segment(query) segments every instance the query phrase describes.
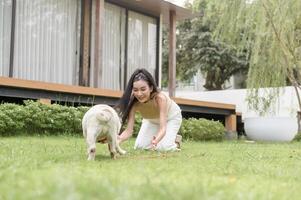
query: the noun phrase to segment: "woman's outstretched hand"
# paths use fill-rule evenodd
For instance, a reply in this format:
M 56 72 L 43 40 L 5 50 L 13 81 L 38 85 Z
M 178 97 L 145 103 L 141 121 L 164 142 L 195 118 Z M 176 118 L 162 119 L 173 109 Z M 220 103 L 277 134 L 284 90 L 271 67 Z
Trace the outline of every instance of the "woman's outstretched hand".
M 153 138 L 151 142 L 152 148 L 151 146 L 152 150 L 155 150 L 157 146 L 157 142 L 158 143 L 155 136 L 153 136 Z

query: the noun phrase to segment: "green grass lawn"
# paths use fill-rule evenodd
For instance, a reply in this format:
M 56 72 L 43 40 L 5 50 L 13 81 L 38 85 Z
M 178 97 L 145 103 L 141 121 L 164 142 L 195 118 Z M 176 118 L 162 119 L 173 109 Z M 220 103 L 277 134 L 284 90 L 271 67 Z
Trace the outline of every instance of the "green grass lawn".
M 147 151 L 133 151 L 134 139 L 122 144 L 123 148 L 129 152 L 126 156 L 119 156 L 117 160 L 111 160 L 106 145 L 98 144 L 96 160 L 91 162 L 86 161 L 86 147 L 83 138 L 67 137 L 9 137 L 0 139 L 0 199 L 31 199 L 71 199 L 122 199 L 150 199 L 154 200 L 163 199 L 251 199 L 300 199 L 301 183 L 301 143 L 247 143 L 243 141 L 211 142 L 184 142 L 181 152 L 162 153 Z

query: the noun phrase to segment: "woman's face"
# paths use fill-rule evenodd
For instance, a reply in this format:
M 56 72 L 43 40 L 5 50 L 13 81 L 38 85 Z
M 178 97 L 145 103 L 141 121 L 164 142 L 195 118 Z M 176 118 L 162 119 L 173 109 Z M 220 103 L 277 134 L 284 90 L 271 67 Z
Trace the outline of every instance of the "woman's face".
M 148 83 L 146 81 L 142 80 L 138 80 L 133 83 L 133 88 L 132 92 L 134 96 L 139 102 L 143 103 L 147 102 L 150 98 L 150 95 L 153 89 L 152 87 L 149 87 Z

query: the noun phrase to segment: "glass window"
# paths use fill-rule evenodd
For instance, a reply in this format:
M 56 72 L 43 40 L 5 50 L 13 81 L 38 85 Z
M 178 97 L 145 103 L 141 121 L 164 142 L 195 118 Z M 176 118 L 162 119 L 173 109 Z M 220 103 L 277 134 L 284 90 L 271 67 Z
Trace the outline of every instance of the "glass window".
M 116 5 L 108 3 L 104 3 L 104 15 L 101 26 L 96 22 L 101 20 L 101 16 L 96 14 L 98 5 L 96 0 L 94 0 L 92 10 L 92 26 L 91 51 L 90 85 L 95 87 L 118 90 L 124 90 L 124 79 L 128 80 L 134 70 L 138 68 L 146 68 L 155 76 L 157 56 L 157 22 L 156 18 L 151 17 L 132 11 L 128 11 L 128 18 L 126 18 L 126 9 Z M 127 34 L 127 48 L 125 44 L 126 36 Z M 126 27 L 126 19 L 128 23 L 128 27 Z M 126 51 L 127 53 L 127 57 L 125 57 Z M 124 66 L 126 62 L 128 66 Z M 126 30 L 129 32 L 126 34 Z M 101 41 L 98 37 L 101 37 Z
M 124 78 L 124 65 L 125 43 L 125 24 L 126 20 L 125 9 L 115 5 L 107 3 L 104 4 L 104 14 L 103 27 L 96 30 L 97 25 L 96 16 L 96 3 L 94 0 L 93 4 L 92 17 L 92 31 L 91 54 L 90 86 L 116 90 L 122 90 L 123 86 Z M 96 40 L 97 35 L 95 35 L 101 31 L 101 39 Z M 95 48 L 96 44 L 97 46 L 103 50 L 98 52 Z M 97 63 L 96 58 L 101 58 Z M 93 41 L 98 41 L 97 44 Z M 101 43 L 103 45 L 100 47 Z M 97 73 L 97 76 L 94 74 Z M 97 17 L 101 17 L 100 15 Z
M 11 31 L 12 10 L 12 0 L 2 0 L 0 3 L 0 76 L 9 76 L 10 54 Z
M 155 78 L 156 62 L 157 30 L 156 19 L 151 17 L 147 16 L 131 11 L 129 12 L 128 27 L 128 56 L 127 54 L 128 63 L 127 78 L 128 80 L 134 70 L 138 68 L 146 68 Z
M 60 1 L 46 0 L 16 0 L 16 7 L 15 36 L 14 54 L 13 77 L 34 80 L 74 85 L 78 85 L 79 53 L 80 13 L 80 0 L 64 0 Z

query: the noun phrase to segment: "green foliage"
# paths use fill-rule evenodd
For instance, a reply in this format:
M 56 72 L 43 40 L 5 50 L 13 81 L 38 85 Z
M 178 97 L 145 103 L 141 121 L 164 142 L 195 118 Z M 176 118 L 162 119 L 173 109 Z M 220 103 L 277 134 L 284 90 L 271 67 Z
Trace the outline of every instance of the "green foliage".
M 248 68 L 248 64 L 243 55 L 236 55 L 235 49 L 228 46 L 224 44 L 218 42 L 214 42 L 211 38 L 211 33 L 207 32 L 200 34 L 196 32 L 192 33 L 197 33 L 188 40 L 194 41 L 193 46 L 185 48 L 193 48 L 194 52 L 192 58 L 195 64 L 193 68 L 191 68 L 194 73 L 195 74 L 199 69 L 205 74 L 206 80 L 204 87 L 208 90 L 218 90 L 225 89 L 224 83 L 229 80 L 231 76 L 232 76 L 240 72 L 246 73 Z M 188 64 L 188 59 L 186 63 Z
M 299 141 L 297 142 L 301 141 L 301 132 L 298 132 L 293 140 L 294 141 Z
M 214 140 L 219 141 L 223 139 L 225 132 L 225 127 L 220 123 L 221 122 L 204 119 L 199 119 L 192 118 L 188 119 L 183 119 L 182 125 L 180 129 L 180 134 L 184 137 L 182 138 L 190 140 L 201 141 Z
M 210 140 L 214 140 L 218 141 L 222 140 L 225 134 L 225 129 L 221 122 L 204 119 L 199 119 L 191 118 L 189 119 L 183 119 L 179 134 L 181 134 L 185 140 L 203 141 Z M 134 132 L 133 135 L 135 138 L 138 134 L 142 123 L 142 119 L 141 115 L 137 114 L 135 116 Z
M 25 105 L 9 104 L 0 104 L 0 135 L 18 135 L 22 134 L 35 135 L 62 135 L 66 134 L 71 135 L 82 135 L 82 131 L 81 122 L 84 114 L 90 107 L 69 107 L 56 104 L 48 105 L 30 100 L 28 101 L 24 101 Z M 202 119 L 198 120 L 193 118 L 188 120 L 184 119 L 181 128 L 181 133 L 185 139 L 200 140 L 220 140 L 224 133 L 224 128 L 221 123 Z M 133 136 L 136 137 L 140 129 L 142 122 L 142 115 L 136 114 L 135 118 L 134 131 Z
M 142 117 L 139 113 L 136 113 L 135 116 L 135 120 L 133 133 L 133 137 L 136 137 L 138 135 L 142 122 L 143 118 Z M 127 123 L 125 123 L 122 128 L 122 130 L 126 129 L 127 125 Z
M 163 87 L 167 87 L 168 85 L 168 66 L 169 60 L 168 62 L 169 57 L 169 53 L 168 42 L 169 42 L 168 37 L 168 30 L 163 25 L 162 31 L 163 29 L 162 38 L 162 71 L 161 86 Z M 179 73 L 176 73 L 177 76 L 179 76 Z
M 137 113 L 135 116 L 135 118 L 134 131 L 133 135 L 135 138 L 138 134 L 142 123 L 142 119 L 143 119 L 141 115 Z
M 18 133 L 22 131 L 23 131 L 26 126 L 25 118 L 26 119 L 28 119 L 30 115 L 29 114 L 24 108 L 23 106 L 13 104 L 9 103 L 5 103 L 5 104 L 0 105 L 0 134 L 14 133 Z
M 300 11 L 301 5 L 301 0 L 255 0 L 251 1 L 241 0 L 227 0 L 223 1 L 217 0 L 206 1 L 208 14 L 213 11 L 219 15 L 219 19 L 214 30 L 214 35 L 217 40 L 221 40 L 227 43 L 235 46 L 241 51 L 247 50 L 247 55 L 250 59 L 250 68 L 248 73 L 247 86 L 250 90 L 248 92 L 248 103 L 250 108 L 262 114 L 269 112 L 279 96 L 279 89 L 265 90 L 263 93 L 259 92 L 259 88 L 273 88 L 286 86 L 288 81 L 290 85 L 300 89 L 301 55 L 301 15 Z M 206 0 L 196 0 L 202 2 Z M 296 91 L 299 97 L 298 91 Z
M 88 107 L 77 107 L 79 108 L 63 106 L 55 104 L 50 105 L 42 104 L 42 103 L 29 100 L 30 101 L 24 101 L 25 105 L 7 104 L 0 104 L 0 135 L 5 135 L 30 134 L 61 134 L 65 133 L 81 135 L 82 134 L 81 121 L 84 114 L 88 109 Z
M 246 74 L 248 69 L 248 61 L 245 52 L 242 51 L 238 52 L 236 48 L 225 43 L 212 40 L 211 32 L 215 29 L 215 24 L 218 18 L 219 17 L 215 16 L 205 20 L 201 17 L 179 23 L 177 26 L 177 74 L 177 78 L 184 82 L 189 81 L 198 71 L 202 72 L 206 79 L 206 82 L 204 86 L 207 90 L 216 90 L 225 89 L 225 82 L 229 80 L 234 75 L 238 73 Z M 163 77 L 162 83 L 165 87 L 167 85 L 168 53 L 168 44 L 167 31 L 163 30 L 163 65 L 162 69 Z M 195 8 L 197 12 L 206 8 L 206 4 L 203 2 L 197 2 Z
M 241 199 L 252 200 L 281 200 L 285 199 L 300 200 L 301 176 L 301 158 L 301 142 L 285 143 L 247 143 L 243 141 L 209 142 L 203 142 L 183 141 L 182 152 L 170 152 L 166 153 L 153 151 L 138 151 L 133 149 L 134 140 L 128 140 L 121 145 L 129 153 L 114 160 L 110 159 L 110 155 L 106 145 L 97 144 L 96 157 L 95 162 L 87 162 L 85 141 L 80 137 L 3 137 L 0 141 L 0 200 L 45 200 L 72 199 L 76 200 L 93 199 L 167 200 L 171 199 L 180 200 L 218 199 L 225 200 Z
M 62 106 L 57 104 L 48 105 L 37 102 L 29 101 L 25 101 L 25 107 L 28 111 L 28 112 L 31 117 L 26 120 L 27 124 L 27 130 L 30 130 L 34 132 L 58 133 L 61 132 L 74 133 L 81 134 L 82 130 L 81 125 L 81 120 L 84 114 L 88 107 L 86 109 L 80 108 L 80 109 L 73 107 Z
M 49 105 L 34 101 L 28 100 L 23 102 L 26 105 L 8 104 L 0 104 L 0 135 L 10 135 L 27 134 L 32 135 L 39 134 L 54 135 L 59 134 L 82 135 L 82 128 L 81 123 L 83 116 L 89 108 L 84 106 L 78 107 L 71 107 L 54 104 Z M 134 131 L 133 135 L 137 136 L 141 126 L 142 121 L 142 117 L 137 113 L 135 117 Z

